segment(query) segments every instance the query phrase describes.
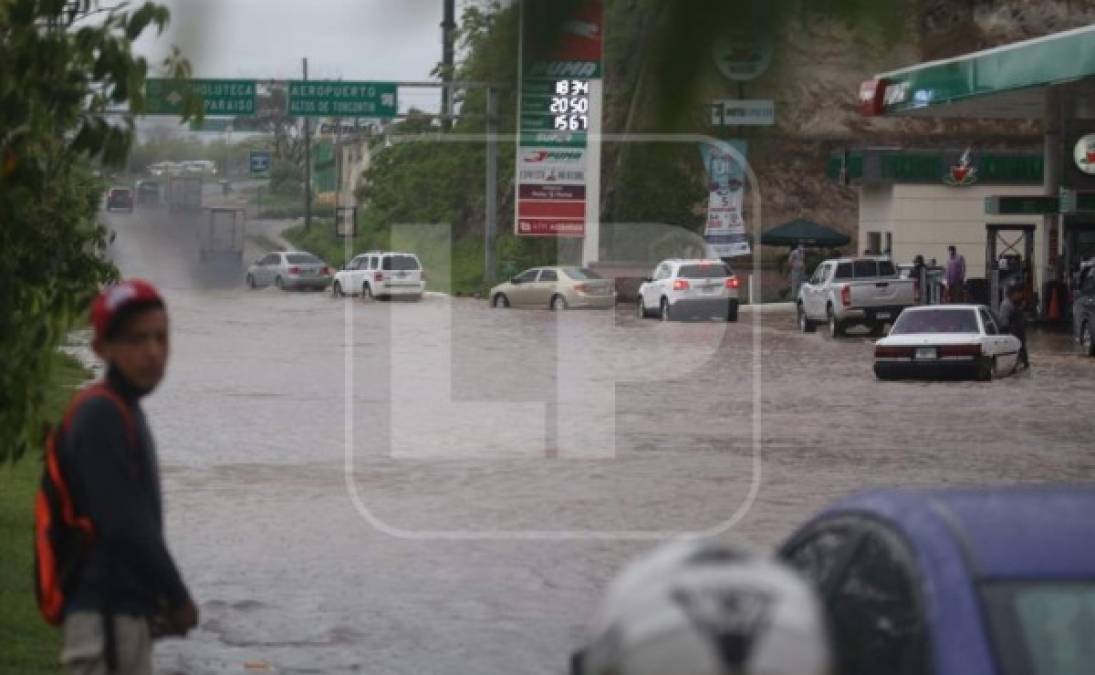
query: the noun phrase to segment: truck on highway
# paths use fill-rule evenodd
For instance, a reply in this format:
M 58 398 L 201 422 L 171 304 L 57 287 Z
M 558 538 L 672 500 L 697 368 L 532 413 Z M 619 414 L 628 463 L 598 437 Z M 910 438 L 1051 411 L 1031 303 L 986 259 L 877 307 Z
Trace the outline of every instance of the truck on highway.
M 233 262 L 242 262 L 244 244 L 246 211 L 240 208 L 224 208 L 219 207 L 208 209 L 208 219 L 199 226 L 199 257 L 202 262 L 208 262 L 216 260 L 225 260 Z
M 171 211 L 190 211 L 202 209 L 202 178 L 198 176 L 171 176 L 168 181 L 165 196 L 166 203 Z
M 818 324 L 824 323 L 828 325 L 830 335 L 836 337 L 844 335 L 847 328 L 857 325 L 866 325 L 873 336 L 882 336 L 885 324 L 892 324 L 904 308 L 916 304 L 915 282 L 911 279 L 901 279 L 892 261 L 887 257 L 863 257 L 825 260 L 819 265 L 808 282 L 803 284 L 796 299 L 799 327 L 804 332 L 814 332 Z

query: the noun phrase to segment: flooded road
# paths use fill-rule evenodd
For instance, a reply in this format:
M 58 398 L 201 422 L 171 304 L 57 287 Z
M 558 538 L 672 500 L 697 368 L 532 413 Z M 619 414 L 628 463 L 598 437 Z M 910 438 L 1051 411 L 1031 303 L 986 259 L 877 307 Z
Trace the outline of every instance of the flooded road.
M 336 300 L 327 294 L 245 290 L 239 265 L 201 266 L 192 222 L 162 214 L 110 215 L 118 237 L 113 253 L 124 274 L 144 276 L 161 286 L 168 300 L 173 340 L 168 379 L 146 404 L 163 465 L 170 545 L 201 606 L 203 623 L 188 641 L 163 643 L 156 654 L 160 672 L 204 674 L 252 671 L 287 673 L 560 673 L 608 579 L 626 560 L 671 533 L 706 531 L 771 547 L 819 508 L 838 497 L 868 487 L 1094 479 L 1090 416 L 1095 402 L 1095 360 L 1082 360 L 1063 336 L 1040 336 L 1032 346 L 1033 372 L 990 383 L 880 383 L 870 374 L 871 344 L 861 337 L 838 341 L 795 333 L 791 315 L 742 313 L 739 324 L 640 322 L 626 306 L 609 313 L 493 310 L 480 301 L 432 295 L 415 304 Z M 265 251 L 252 239 L 245 262 Z

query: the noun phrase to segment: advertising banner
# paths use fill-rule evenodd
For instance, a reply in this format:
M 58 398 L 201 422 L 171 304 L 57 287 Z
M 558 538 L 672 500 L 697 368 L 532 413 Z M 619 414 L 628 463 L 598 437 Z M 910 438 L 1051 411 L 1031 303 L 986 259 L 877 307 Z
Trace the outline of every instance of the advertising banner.
M 744 161 L 747 147 L 745 140 L 720 141 L 719 144 L 705 143 L 699 147 L 708 179 L 709 198 L 705 233 L 708 255 L 721 258 L 749 255 L 751 250 L 745 228 L 743 214 L 745 175 Z

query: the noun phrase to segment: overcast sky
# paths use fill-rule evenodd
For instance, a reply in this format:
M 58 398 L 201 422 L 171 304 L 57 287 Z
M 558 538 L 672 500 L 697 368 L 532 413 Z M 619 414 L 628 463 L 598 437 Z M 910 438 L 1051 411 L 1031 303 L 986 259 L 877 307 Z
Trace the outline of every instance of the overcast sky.
M 309 79 L 416 81 L 431 79 L 429 73 L 441 57 L 442 0 L 157 0 L 171 10 L 172 18 L 168 31 L 157 38 L 151 30 L 135 47 L 155 67 L 176 44 L 193 65 L 195 78 L 299 79 L 302 57 L 308 57 Z M 411 106 L 432 110 L 438 110 L 439 90 L 404 90 L 400 92 L 400 108 Z M 457 18 L 464 2 L 457 0 Z

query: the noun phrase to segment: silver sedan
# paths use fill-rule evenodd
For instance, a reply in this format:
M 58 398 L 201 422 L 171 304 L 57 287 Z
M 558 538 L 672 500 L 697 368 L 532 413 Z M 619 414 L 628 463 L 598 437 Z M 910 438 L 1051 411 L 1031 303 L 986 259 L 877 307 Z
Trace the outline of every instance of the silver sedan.
M 311 253 L 300 251 L 270 253 L 256 260 L 249 266 L 246 277 L 247 287 L 254 289 L 271 285 L 283 290 L 301 289 L 324 290 L 330 285 L 333 274 L 332 268 Z

